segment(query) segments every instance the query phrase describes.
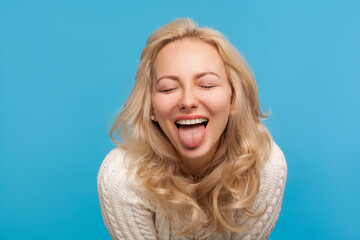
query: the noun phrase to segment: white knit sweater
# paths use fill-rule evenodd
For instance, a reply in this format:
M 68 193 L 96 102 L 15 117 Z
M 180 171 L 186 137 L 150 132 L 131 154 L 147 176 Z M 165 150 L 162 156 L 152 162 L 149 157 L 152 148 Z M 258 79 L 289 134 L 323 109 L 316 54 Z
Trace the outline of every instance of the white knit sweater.
M 131 180 L 127 176 L 127 169 L 124 161 L 126 152 L 118 148 L 114 148 L 106 157 L 102 164 L 98 174 L 98 182 L 97 182 L 100 204 L 103 218 L 108 231 L 113 239 L 140 240 L 165 240 L 174 239 L 178 240 L 191 239 L 198 239 L 207 229 L 200 230 L 192 236 L 185 237 L 176 235 L 171 220 L 156 211 L 155 207 L 141 194 L 141 188 L 134 184 L 137 181 L 130 176 Z M 254 203 L 250 209 L 256 212 L 266 208 L 264 214 L 257 218 L 252 218 L 240 213 L 234 213 L 235 218 L 237 223 L 242 226 L 253 226 L 249 232 L 241 234 L 226 232 L 220 235 L 214 234 L 206 239 L 267 239 L 272 231 L 279 216 L 286 179 L 287 173 L 287 168 L 285 159 L 283 153 L 277 145 L 273 142 L 271 156 L 264 166 L 261 173 L 261 181 L 259 193 Z

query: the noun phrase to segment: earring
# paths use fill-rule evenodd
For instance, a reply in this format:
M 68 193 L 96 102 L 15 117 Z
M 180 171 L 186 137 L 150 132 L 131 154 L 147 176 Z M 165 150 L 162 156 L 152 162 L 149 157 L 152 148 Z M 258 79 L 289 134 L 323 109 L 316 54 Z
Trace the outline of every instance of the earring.
M 155 121 L 155 115 L 151 115 L 151 120 L 154 121 Z

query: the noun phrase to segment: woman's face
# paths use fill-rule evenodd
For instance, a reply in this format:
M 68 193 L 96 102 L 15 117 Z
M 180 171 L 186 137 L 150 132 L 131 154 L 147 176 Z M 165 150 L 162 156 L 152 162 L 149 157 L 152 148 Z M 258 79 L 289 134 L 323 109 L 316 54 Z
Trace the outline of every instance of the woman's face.
M 154 115 L 162 130 L 167 136 L 181 157 L 182 162 L 189 172 L 196 174 L 213 159 L 218 146 L 220 137 L 224 130 L 227 124 L 231 107 L 231 88 L 227 78 L 224 63 L 217 50 L 211 45 L 202 41 L 194 39 L 183 39 L 172 42 L 159 51 L 154 63 L 154 80 L 152 92 L 152 106 Z

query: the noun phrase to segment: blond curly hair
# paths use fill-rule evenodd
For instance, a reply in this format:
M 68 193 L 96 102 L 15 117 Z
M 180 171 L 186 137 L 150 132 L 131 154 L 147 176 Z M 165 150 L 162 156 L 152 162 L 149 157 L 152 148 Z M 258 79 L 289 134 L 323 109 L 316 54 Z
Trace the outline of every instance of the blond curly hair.
M 258 217 L 262 212 L 255 213 L 248 211 L 259 191 L 261 166 L 268 157 L 271 149 L 271 137 L 260 119 L 266 117 L 260 110 L 256 83 L 246 62 L 226 38 L 219 32 L 209 28 L 199 27 L 190 19 L 177 19 L 154 32 L 148 39 L 141 55 L 141 59 L 136 76 L 136 81 L 131 94 L 118 115 L 110 133 L 111 137 L 116 143 L 134 156 L 133 160 L 130 164 L 130 168 L 135 170 L 135 175 L 140 181 L 147 196 L 157 209 L 170 218 L 179 226 L 178 233 L 184 235 L 192 234 L 200 228 L 211 228 L 211 233 L 227 230 L 234 232 L 242 232 L 247 230 L 243 227 L 236 224 L 233 215 L 234 211 L 238 211 L 251 217 Z M 172 144 L 156 122 L 151 121 L 152 102 L 151 98 L 153 79 L 153 65 L 158 52 L 169 43 L 185 38 L 191 38 L 203 41 L 210 44 L 216 48 L 224 62 L 228 80 L 232 90 L 232 100 L 233 112 L 229 117 L 228 123 L 220 139 L 220 143 L 214 158 L 199 176 L 193 177 L 182 168 L 180 158 Z M 194 196 L 186 188 L 193 183 L 197 183 Z M 123 142 L 115 140 L 114 134 L 118 134 Z

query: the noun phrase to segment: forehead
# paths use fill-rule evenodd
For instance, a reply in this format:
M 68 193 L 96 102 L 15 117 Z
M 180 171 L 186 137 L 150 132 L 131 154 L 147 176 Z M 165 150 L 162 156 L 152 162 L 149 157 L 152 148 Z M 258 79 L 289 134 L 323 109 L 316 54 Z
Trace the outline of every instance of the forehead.
M 168 44 L 160 50 L 155 59 L 153 69 L 156 76 L 163 74 L 178 74 L 186 72 L 197 71 L 215 71 L 219 73 L 225 70 L 224 63 L 215 46 L 209 43 L 205 42 L 201 40 L 190 38 L 184 38 L 186 39 L 177 40 Z

